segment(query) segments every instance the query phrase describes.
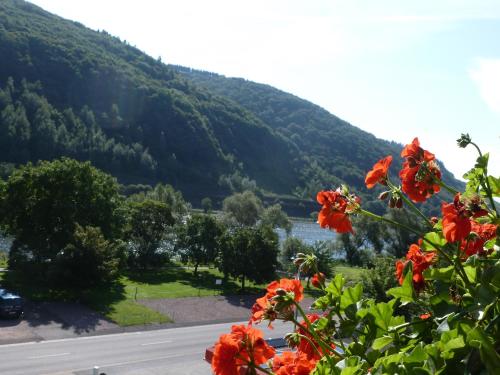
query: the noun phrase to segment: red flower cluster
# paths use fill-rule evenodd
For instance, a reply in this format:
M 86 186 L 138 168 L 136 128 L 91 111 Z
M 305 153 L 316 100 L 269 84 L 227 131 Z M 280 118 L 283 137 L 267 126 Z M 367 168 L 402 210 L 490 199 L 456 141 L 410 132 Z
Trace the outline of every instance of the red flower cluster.
M 435 155 L 421 148 L 418 138 L 415 138 L 412 143 L 405 146 L 400 155 L 405 159 L 403 164 L 403 168 L 400 172 L 400 178 L 402 182 L 402 191 L 408 195 L 413 202 L 422 202 L 434 194 L 440 191 L 440 186 L 436 183 L 435 179 L 441 179 L 441 173 L 435 161 Z
M 404 276 L 403 272 L 405 267 L 408 262 L 411 262 L 413 267 L 413 283 L 415 290 L 419 291 L 423 289 L 425 285 L 425 280 L 423 276 L 423 271 L 429 267 L 432 263 L 436 254 L 433 252 L 423 252 L 417 244 L 412 244 L 410 247 L 406 256 L 406 261 L 397 260 L 396 265 L 396 276 L 401 286 L 404 280 Z
M 305 354 L 308 359 L 317 361 L 321 359 L 321 355 L 315 350 L 317 349 L 320 353 L 324 353 L 324 352 L 313 336 L 311 336 L 307 329 L 307 323 L 304 321 L 300 323 L 297 332 L 300 334 L 308 338 L 309 340 L 302 338 L 300 340 L 297 347 L 298 351 Z M 307 314 L 307 317 L 311 324 L 313 323 L 321 318 L 318 314 Z M 333 350 L 337 347 L 333 344 L 331 344 L 331 349 Z M 311 342 L 315 343 L 316 349 L 311 345 Z
M 463 239 L 461 243 L 461 249 L 465 254 L 468 257 L 475 254 L 485 255 L 484 244 L 488 241 L 496 237 L 497 225 L 491 224 L 480 224 L 475 221 L 471 221 L 471 232 L 472 234 L 469 239 Z
M 212 369 L 216 375 L 231 375 L 238 374 L 241 367 L 252 363 L 256 365 L 260 365 L 264 363 L 275 355 L 275 350 L 265 342 L 261 331 L 253 328 L 242 325 L 233 325 L 231 329 L 231 333 L 222 335 L 219 339 L 215 346 L 212 362 Z
M 393 158 L 389 155 L 382 159 L 377 162 L 373 167 L 367 174 L 365 179 L 365 183 L 368 189 L 372 188 L 378 183 L 383 185 L 387 185 L 387 178 L 388 170 Z
M 317 288 L 320 288 L 321 286 L 325 281 L 325 279 L 326 279 L 324 274 L 320 272 L 321 273 L 318 273 L 314 274 L 311 280 L 312 285 Z
M 462 199 L 460 193 L 456 193 L 453 203 L 442 203 L 443 225 L 443 233 L 447 241 L 450 242 L 462 241 L 468 236 L 472 228 L 472 221 L 469 219 L 472 217 L 476 218 L 487 214 L 487 211 L 481 208 L 479 197 L 471 199 Z
M 286 292 L 294 292 L 294 301 L 299 302 L 303 299 L 303 287 L 300 280 L 285 279 L 281 279 L 278 281 L 274 281 L 267 286 L 267 292 L 265 296 L 258 298 L 252 308 L 252 313 L 249 324 L 258 323 L 265 319 L 271 322 L 276 319 L 279 313 L 283 313 L 283 311 L 276 311 L 277 303 L 276 298 L 278 290 Z M 291 309 L 291 306 L 286 306 L 287 309 Z
M 309 375 L 316 365 L 316 360 L 312 359 L 308 359 L 306 354 L 299 351 L 293 352 L 286 351 L 288 352 L 283 352 L 281 356 L 275 356 L 273 362 L 273 370 L 276 375 Z
M 322 228 L 329 228 L 338 232 L 341 233 L 353 232 L 352 225 L 349 216 L 349 214 L 355 211 L 360 202 L 359 197 L 347 197 L 338 190 L 334 191 L 320 191 L 317 195 L 317 202 L 323 206 L 318 216 L 318 222 Z

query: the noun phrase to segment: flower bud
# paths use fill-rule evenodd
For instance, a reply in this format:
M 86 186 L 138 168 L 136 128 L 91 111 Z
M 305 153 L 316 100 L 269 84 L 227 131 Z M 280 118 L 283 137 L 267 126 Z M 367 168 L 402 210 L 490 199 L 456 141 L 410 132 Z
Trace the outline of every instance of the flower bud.
M 396 199 L 393 197 L 391 197 L 389 201 L 389 204 L 388 204 L 390 208 L 394 208 L 396 205 Z
M 403 202 L 401 198 L 398 198 L 396 201 L 396 208 L 402 208 L 403 204 Z
M 384 200 L 388 197 L 390 192 L 389 191 L 385 191 L 381 193 L 378 197 L 379 200 Z
M 279 288 L 275 290 L 276 294 L 276 295 L 280 296 L 284 296 L 288 293 L 287 292 L 286 290 L 282 288 Z
M 295 266 L 300 266 L 304 261 L 304 259 L 302 258 L 295 258 L 293 262 Z
M 457 143 L 460 148 L 464 148 L 468 146 L 471 142 L 471 138 L 470 138 L 469 134 L 461 134 L 461 136 L 457 141 Z
M 297 346 L 300 342 L 300 336 L 295 332 L 291 332 L 293 333 L 289 333 L 284 336 L 284 339 L 291 348 L 293 348 Z

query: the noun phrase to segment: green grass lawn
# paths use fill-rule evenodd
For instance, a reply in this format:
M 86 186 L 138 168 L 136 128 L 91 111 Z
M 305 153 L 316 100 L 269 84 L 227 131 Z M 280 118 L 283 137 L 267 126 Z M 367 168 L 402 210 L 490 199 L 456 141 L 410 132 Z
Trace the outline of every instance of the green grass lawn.
M 334 266 L 334 274 L 342 274 L 346 280 L 346 283 L 353 284 L 355 284 L 362 281 L 362 275 L 368 271 L 367 269 L 363 268 L 344 265 L 338 265 Z

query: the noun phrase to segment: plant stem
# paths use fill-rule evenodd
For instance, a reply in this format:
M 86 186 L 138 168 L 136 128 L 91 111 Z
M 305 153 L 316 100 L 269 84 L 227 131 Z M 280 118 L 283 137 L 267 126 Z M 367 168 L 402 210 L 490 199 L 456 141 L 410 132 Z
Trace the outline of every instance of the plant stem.
M 401 197 L 410 208 L 425 221 L 425 222 L 432 230 L 433 226 L 432 224 L 429 220 L 414 204 L 411 200 L 407 198 L 405 194 L 401 193 L 400 195 Z
M 492 209 L 495 213 L 497 217 L 499 216 L 498 212 L 496 208 L 495 202 L 491 193 L 491 187 L 489 183 L 487 171 L 487 167 L 486 165 L 484 169 L 483 167 L 484 182 L 485 186 L 483 186 L 484 191 L 485 190 L 490 202 Z M 482 153 L 480 149 L 474 142 L 470 142 L 476 149 L 477 150 L 480 157 L 481 158 L 483 157 Z
M 449 192 L 454 195 L 458 193 L 458 191 L 444 183 L 441 179 L 439 179 L 434 176 L 433 175 L 433 179 L 442 187 Z

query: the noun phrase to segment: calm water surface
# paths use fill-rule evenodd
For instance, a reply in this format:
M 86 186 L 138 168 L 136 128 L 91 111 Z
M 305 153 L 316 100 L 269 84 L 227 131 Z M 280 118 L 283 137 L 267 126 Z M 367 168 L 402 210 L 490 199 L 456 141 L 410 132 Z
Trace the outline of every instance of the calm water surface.
M 295 237 L 300 239 L 307 244 L 312 245 L 316 241 L 335 240 L 335 233 L 330 230 L 321 228 L 318 223 L 310 221 L 293 220 L 293 227 L 291 233 L 291 237 Z M 281 243 L 286 237 L 286 232 L 282 229 L 276 229 L 277 232 Z

